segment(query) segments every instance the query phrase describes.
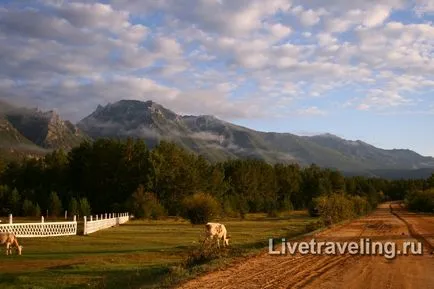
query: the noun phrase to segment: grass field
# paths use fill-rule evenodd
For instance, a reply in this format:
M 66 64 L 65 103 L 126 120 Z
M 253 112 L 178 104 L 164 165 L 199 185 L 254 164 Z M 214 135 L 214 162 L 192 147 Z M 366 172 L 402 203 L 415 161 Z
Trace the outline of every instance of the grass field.
M 199 241 L 203 233 L 203 226 L 193 226 L 184 220 L 180 219 L 170 219 L 159 221 L 131 221 L 121 226 L 100 231 L 87 236 L 79 236 L 44 238 L 20 238 L 23 247 L 23 256 L 7 256 L 0 253 L 0 288 L 4 289 L 75 288 L 111 288 L 115 289 L 130 288 L 159 288 L 162 281 L 167 281 L 170 268 L 181 262 L 191 248 L 199 247 Z M 290 212 L 286 217 L 271 219 L 259 214 L 249 215 L 245 220 L 231 219 L 220 220 L 226 225 L 231 237 L 231 247 L 248 250 L 265 247 L 270 237 L 294 236 L 305 232 L 305 225 L 314 220 L 308 216 L 306 212 Z

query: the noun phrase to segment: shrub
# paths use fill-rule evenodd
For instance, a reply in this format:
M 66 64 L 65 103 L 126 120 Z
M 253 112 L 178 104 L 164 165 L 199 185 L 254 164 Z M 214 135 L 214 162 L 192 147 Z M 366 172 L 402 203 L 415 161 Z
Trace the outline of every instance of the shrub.
M 144 188 L 141 184 L 138 189 L 133 193 L 131 203 L 132 201 L 131 207 L 132 211 L 136 218 L 146 218 L 159 219 L 166 216 L 166 211 L 159 201 L 157 197 L 154 193 L 150 192 L 145 192 Z
M 34 216 L 37 217 L 41 217 L 41 210 L 39 204 L 36 204 L 34 208 Z
M 68 214 L 71 216 L 78 215 L 79 213 L 79 205 L 76 199 L 72 197 L 69 203 L 68 210 Z
M 49 200 L 49 209 L 51 213 L 51 216 L 56 217 L 60 215 L 62 211 L 62 205 L 61 201 L 58 196 L 56 192 L 51 192 Z
M 196 193 L 195 195 L 189 196 L 184 199 L 182 203 L 183 211 L 183 217 L 189 220 L 193 224 L 204 224 L 208 222 L 213 218 L 217 216 L 220 212 L 220 205 L 214 197 L 208 194 L 204 193 Z
M 318 210 L 317 203 L 318 200 L 311 200 L 313 201 L 309 202 L 308 207 L 307 207 L 309 215 L 313 217 L 317 217 L 321 215 L 320 214 Z
M 352 196 L 351 199 L 354 209 L 354 213 L 358 216 L 360 216 L 368 214 L 370 211 L 371 210 L 370 205 L 366 198 L 365 198 L 358 196 Z
M 34 216 L 35 209 L 33 203 L 27 199 L 25 199 L 23 203 L 22 209 L 23 215 L 24 216 L 28 217 L 29 216 Z
M 266 201 L 264 205 L 265 206 L 265 210 L 267 214 L 267 216 L 271 218 L 275 218 L 279 216 L 279 212 L 277 204 L 274 200 L 268 200 L 270 201 Z
M 89 216 L 91 213 L 91 207 L 87 199 L 88 198 L 81 198 L 79 202 L 79 212 L 81 216 Z
M 413 211 L 426 212 L 434 212 L 434 189 L 428 189 L 430 190 L 420 191 L 415 191 L 408 193 L 405 201 L 409 210 Z
M 317 209 L 320 216 L 326 225 L 328 225 L 339 222 L 346 219 L 349 219 L 355 216 L 354 207 L 353 202 L 346 196 L 342 194 L 337 194 L 335 193 L 328 196 L 321 196 L 314 199 L 314 205 Z
M 223 256 L 224 252 L 222 248 L 218 248 L 216 243 L 214 242 L 207 242 L 204 244 L 205 245 L 198 248 L 195 248 L 190 251 L 184 261 L 184 267 L 188 268 L 192 268 L 192 267 L 204 264 L 212 260 L 217 259 Z
M 21 197 L 17 189 L 13 189 L 8 198 L 8 203 L 10 211 L 12 214 L 19 215 L 21 207 L 20 200 L 21 202 Z
M 231 217 L 239 217 L 240 215 L 240 213 L 234 208 L 237 206 L 232 204 L 234 203 L 230 201 L 232 200 L 226 199 L 224 199 L 222 206 L 222 214 L 224 214 L 224 216 Z
M 324 227 L 324 222 L 322 220 L 318 220 L 318 221 L 311 222 L 306 225 L 305 227 L 305 231 L 308 232 L 312 232 Z

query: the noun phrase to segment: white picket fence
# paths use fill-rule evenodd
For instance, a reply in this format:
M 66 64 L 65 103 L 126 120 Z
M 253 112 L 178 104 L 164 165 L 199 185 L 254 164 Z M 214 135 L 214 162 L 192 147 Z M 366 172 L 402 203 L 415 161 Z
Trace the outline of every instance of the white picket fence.
M 43 237 L 64 236 L 77 235 L 77 229 L 78 225 L 76 216 L 73 217 L 73 221 L 53 222 L 45 222 L 42 215 L 40 223 L 13 223 L 12 214 L 9 217 L 9 223 L 5 224 L 0 224 L 0 232 L 5 232 L 14 233 L 17 237 L 24 238 Z M 83 234 L 85 235 L 104 229 L 128 222 L 129 220 L 129 213 L 123 213 L 117 214 L 114 213 L 110 214 L 103 214 L 95 216 L 94 220 L 92 215 L 88 221 L 86 216 L 84 219 L 84 227 Z
M 44 217 L 41 217 L 41 223 L 12 223 L 12 215 L 9 215 L 9 224 L 0 224 L 0 232 L 5 232 L 14 233 L 17 237 L 24 238 L 41 237 L 62 236 L 77 235 L 77 222 L 75 215 L 73 221 L 59 222 L 44 222 Z
M 93 216 L 90 216 L 90 218 L 88 221 L 87 217 L 84 217 L 84 230 L 83 234 L 86 235 L 93 233 L 97 231 L 115 226 L 125 223 L 129 221 L 129 214 L 127 213 L 121 213 L 117 214 L 115 213 L 111 213 L 113 214 L 96 215 L 94 220 Z

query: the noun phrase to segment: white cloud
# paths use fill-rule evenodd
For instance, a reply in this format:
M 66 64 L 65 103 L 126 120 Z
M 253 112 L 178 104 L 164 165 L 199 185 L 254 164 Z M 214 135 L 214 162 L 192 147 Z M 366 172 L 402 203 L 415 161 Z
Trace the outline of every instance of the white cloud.
M 388 108 L 398 106 L 405 104 L 409 104 L 411 101 L 398 93 L 399 92 L 379 89 L 374 89 L 369 92 L 367 97 L 358 105 L 359 110 L 377 109 L 375 110 Z
M 177 0 L 146 1 L 126 0 L 113 0 L 103 4 L 96 1 L 42 1 L 37 5 L 5 5 L 0 11 L 0 80 L 0 88 L 3 92 L 29 99 L 36 95 L 32 101 L 39 104 L 50 100 L 69 115 L 86 113 L 98 103 L 122 98 L 153 99 L 181 112 L 213 114 L 226 117 L 244 117 L 284 111 L 294 105 L 301 105 L 298 115 L 314 114 L 323 115 L 318 107 L 302 105 L 307 98 L 338 94 L 343 89 L 355 91 L 345 109 L 375 109 L 398 108 L 417 103 L 419 98 L 426 102 L 426 96 L 417 96 L 419 92 L 432 90 L 434 86 L 434 26 L 423 16 L 433 10 L 432 0 L 416 0 L 416 6 L 404 0 L 304 0 L 266 0 L 193 0 L 187 5 Z M 407 9 L 423 18 L 415 24 L 410 17 L 398 23 L 393 16 L 396 11 L 404 14 Z M 67 108 L 77 103 L 80 109 Z
M 386 19 L 390 16 L 390 10 L 391 8 L 387 6 L 377 5 L 378 6 L 374 6 L 371 10 L 367 12 L 363 20 L 363 24 L 367 27 L 374 27 L 383 24 Z
M 306 108 L 297 110 L 297 114 L 304 116 L 323 116 L 327 115 L 327 112 L 323 110 L 322 110 L 315 106 L 313 106 Z
M 434 1 L 432 0 L 416 0 L 416 5 L 413 10 L 418 17 L 422 17 L 426 14 L 432 14 L 434 11 Z
M 285 37 L 289 35 L 292 31 L 293 30 L 289 27 L 278 23 L 270 26 L 269 29 L 272 35 L 278 39 L 284 38 Z
M 303 26 L 313 26 L 319 23 L 321 19 L 321 16 L 325 14 L 325 10 L 322 9 L 318 11 L 313 11 L 315 10 L 309 9 L 305 10 L 302 6 L 297 6 L 293 8 L 292 7 L 291 11 L 293 14 L 297 16 L 300 22 Z

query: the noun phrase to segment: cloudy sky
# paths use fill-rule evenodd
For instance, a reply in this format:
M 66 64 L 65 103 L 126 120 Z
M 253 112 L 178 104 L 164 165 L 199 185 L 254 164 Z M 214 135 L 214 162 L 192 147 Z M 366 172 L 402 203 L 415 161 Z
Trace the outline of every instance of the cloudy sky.
M 328 132 L 350 139 L 360 139 L 383 148 L 409 148 L 426 155 L 434 155 L 434 136 L 432 128 L 434 117 L 434 23 L 434 0 L 200 0 L 146 0 L 80 1 L 0 1 L 0 96 L 21 104 L 56 110 L 65 118 L 77 121 L 93 111 L 97 105 L 124 99 L 154 100 L 179 113 L 186 114 L 210 114 L 259 130 L 312 134 Z

